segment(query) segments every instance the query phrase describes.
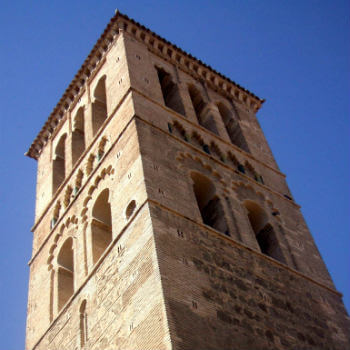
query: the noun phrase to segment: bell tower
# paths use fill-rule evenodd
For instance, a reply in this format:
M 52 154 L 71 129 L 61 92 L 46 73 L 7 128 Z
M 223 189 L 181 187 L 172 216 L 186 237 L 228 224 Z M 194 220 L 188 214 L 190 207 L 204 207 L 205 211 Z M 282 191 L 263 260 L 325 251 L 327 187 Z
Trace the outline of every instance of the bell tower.
M 26 154 L 38 161 L 36 206 L 30 274 L 26 343 L 26 350 L 197 349 L 347 349 L 350 345 L 349 318 L 304 220 L 267 143 L 256 116 L 264 101 L 249 91 L 133 20 L 118 12 L 111 20 Z

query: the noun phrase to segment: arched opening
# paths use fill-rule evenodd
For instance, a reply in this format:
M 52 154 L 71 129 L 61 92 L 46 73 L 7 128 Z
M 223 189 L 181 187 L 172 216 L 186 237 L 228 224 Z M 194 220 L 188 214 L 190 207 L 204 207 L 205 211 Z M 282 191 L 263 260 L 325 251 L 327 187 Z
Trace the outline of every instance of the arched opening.
M 100 194 L 96 200 L 92 210 L 92 225 L 91 229 L 92 237 L 92 249 L 93 263 L 95 264 L 101 256 L 112 240 L 112 230 L 111 209 L 109 201 L 108 203 L 109 195 L 109 190 L 105 188 Z
M 53 194 L 55 193 L 65 179 L 65 166 L 66 144 L 66 134 L 65 134 L 60 137 L 58 144 L 56 146 L 53 157 L 53 173 L 52 182 Z
M 199 91 L 199 90 L 192 85 L 190 85 L 188 89 L 189 93 L 195 113 L 197 117 L 199 124 L 215 134 L 219 134 L 218 133 L 214 119 L 209 110 L 206 108 L 206 104 Z
M 125 213 L 127 220 L 131 217 L 134 212 L 136 208 L 136 201 L 134 200 L 132 200 L 128 205 L 126 209 Z
M 189 138 L 184 128 L 181 124 L 176 121 L 174 121 L 172 129 L 173 136 L 174 135 L 188 142 L 189 142 Z
M 58 304 L 58 311 L 60 311 L 74 293 L 74 269 L 73 246 L 73 242 L 72 238 L 68 238 L 62 246 L 59 253 L 57 258 L 58 272 L 57 280 L 58 286 L 57 285 Z
M 85 143 L 84 122 L 84 109 L 82 106 L 77 112 L 73 122 L 72 143 L 72 164 L 74 165 L 77 161 L 85 149 Z
M 86 307 L 87 301 L 84 299 L 81 304 L 80 307 L 79 311 L 80 313 L 80 344 L 82 349 L 84 347 L 86 343 L 88 338 L 87 331 L 87 316 Z
M 106 93 L 105 82 L 106 78 L 104 75 L 99 81 L 94 91 L 94 101 L 92 105 L 92 122 L 93 136 L 95 136 L 98 131 L 101 127 L 104 122 L 107 118 L 107 108 Z
M 180 114 L 185 115 L 184 107 L 182 101 L 179 91 L 178 87 L 172 80 L 171 75 L 160 68 L 156 67 L 157 72 L 159 80 L 164 101 L 165 105 Z
M 191 137 L 191 143 L 195 146 L 201 149 L 203 149 L 203 148 L 205 144 L 202 138 L 197 132 L 193 131 Z
M 248 152 L 249 152 L 249 150 L 238 121 L 234 118 L 232 112 L 222 103 L 218 103 L 217 105 L 218 109 L 223 121 L 230 139 L 233 144 Z
M 228 226 L 225 217 L 224 213 L 224 209 L 221 202 L 219 198 L 216 194 L 216 190 L 214 184 L 206 177 L 198 173 L 192 173 L 191 177 L 193 181 L 193 188 L 196 199 L 204 224 L 208 225 L 221 232 L 229 236 L 230 236 Z
M 247 211 L 248 218 L 252 229 L 255 234 L 259 246 L 262 253 L 267 255 L 281 262 L 285 263 L 285 259 L 281 249 L 275 232 L 272 226 L 268 221 L 268 217 L 266 213 L 259 205 L 252 201 L 244 201 L 244 205 Z

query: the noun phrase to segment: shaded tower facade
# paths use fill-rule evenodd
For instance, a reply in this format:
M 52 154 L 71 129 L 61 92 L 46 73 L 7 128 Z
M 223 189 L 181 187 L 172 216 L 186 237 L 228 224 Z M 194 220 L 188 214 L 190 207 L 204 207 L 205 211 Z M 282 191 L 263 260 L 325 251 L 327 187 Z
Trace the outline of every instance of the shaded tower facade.
M 349 318 L 305 223 L 298 205 L 294 200 L 269 148 L 255 115 L 263 100 L 123 14 L 117 13 L 110 22 L 26 154 L 38 161 L 36 208 L 30 269 L 26 346 L 27 350 L 120 349 L 344 349 L 349 348 Z

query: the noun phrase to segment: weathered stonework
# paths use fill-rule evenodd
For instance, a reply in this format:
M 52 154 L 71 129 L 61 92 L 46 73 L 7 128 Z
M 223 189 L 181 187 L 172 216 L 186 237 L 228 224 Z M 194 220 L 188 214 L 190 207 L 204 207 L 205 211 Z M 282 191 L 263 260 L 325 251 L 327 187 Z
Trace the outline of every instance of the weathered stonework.
M 171 349 L 345 349 L 350 347 L 349 318 L 301 214 L 273 157 L 255 115 L 264 101 L 124 15 L 116 13 L 27 153 L 38 161 L 37 194 L 29 289 L 26 349 L 58 350 Z

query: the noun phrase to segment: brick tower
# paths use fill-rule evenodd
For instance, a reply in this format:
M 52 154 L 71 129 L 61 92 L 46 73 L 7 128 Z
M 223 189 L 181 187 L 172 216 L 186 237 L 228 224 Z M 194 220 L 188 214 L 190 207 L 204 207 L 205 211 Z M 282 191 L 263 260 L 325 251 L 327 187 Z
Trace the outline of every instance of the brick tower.
M 269 148 L 255 115 L 263 100 L 123 14 L 117 13 L 110 22 L 26 154 L 38 161 L 36 208 L 30 276 L 26 344 L 26 350 L 203 349 L 349 349 L 349 319 L 343 305 L 341 295 L 335 288 L 305 223 L 298 205 L 293 198 Z

